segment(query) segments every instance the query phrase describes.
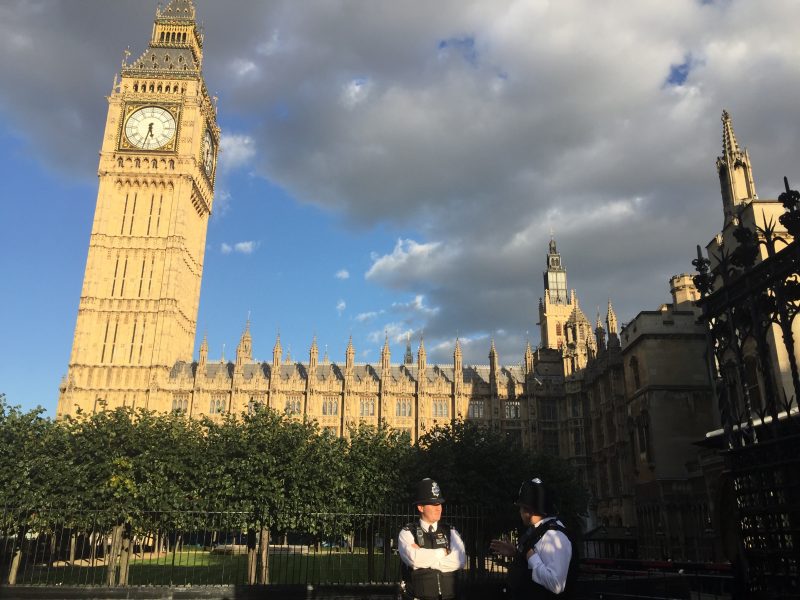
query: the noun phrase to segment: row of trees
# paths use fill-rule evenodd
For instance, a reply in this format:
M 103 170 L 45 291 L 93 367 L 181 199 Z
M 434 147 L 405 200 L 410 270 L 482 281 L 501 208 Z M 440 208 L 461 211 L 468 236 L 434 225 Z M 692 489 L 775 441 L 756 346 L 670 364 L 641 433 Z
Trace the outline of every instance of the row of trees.
M 114 518 L 128 518 L 150 511 L 223 511 L 266 512 L 279 521 L 279 527 L 290 529 L 297 525 L 281 515 L 309 512 L 369 512 L 411 501 L 416 481 L 425 476 L 438 480 L 449 503 L 485 507 L 493 511 L 512 504 L 521 481 L 537 475 L 554 487 L 562 513 L 579 514 L 586 505 L 587 496 L 565 461 L 526 451 L 509 442 L 502 433 L 458 420 L 428 432 L 413 446 L 405 434 L 384 426 L 355 425 L 343 439 L 323 431 L 315 421 L 299 421 L 267 408 L 258 407 L 251 414 L 229 415 L 221 421 L 187 419 L 179 414 L 159 414 L 142 410 L 119 409 L 55 421 L 46 417 L 42 408 L 25 411 L 8 404 L 0 394 L 0 505 L 68 514 L 79 511 L 98 511 Z
M 301 421 L 259 406 L 251 414 L 229 415 L 220 421 L 186 419 L 183 415 L 119 409 L 54 421 L 46 417 L 42 409 L 26 411 L 8 404 L 0 394 L 0 506 L 5 514 L 23 515 L 31 528 L 39 514 L 76 528 L 88 527 L 87 518 L 106 527 L 146 530 L 157 512 L 160 527 L 184 528 L 213 511 L 247 515 L 244 525 L 263 541 L 272 532 L 303 531 L 313 535 L 341 534 L 329 528 L 321 514 L 375 513 L 412 500 L 416 482 L 425 476 L 438 480 L 448 503 L 473 506 L 499 516 L 497 528 L 514 523 L 513 501 L 521 480 L 537 475 L 551 484 L 560 499 L 561 513 L 577 516 L 586 505 L 586 491 L 577 484 L 573 471 L 556 458 L 533 454 L 509 443 L 502 434 L 461 420 L 430 431 L 412 446 L 406 435 L 386 427 L 354 426 L 346 439 L 330 435 L 313 421 Z M 125 533 L 120 529 L 114 539 L 124 544 Z

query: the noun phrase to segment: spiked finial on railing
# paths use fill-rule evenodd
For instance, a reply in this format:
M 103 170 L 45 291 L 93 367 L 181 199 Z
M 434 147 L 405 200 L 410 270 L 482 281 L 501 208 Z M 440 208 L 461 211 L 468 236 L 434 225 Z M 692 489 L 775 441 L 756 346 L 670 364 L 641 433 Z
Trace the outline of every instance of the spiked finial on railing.
M 779 220 L 793 237 L 800 235 L 800 192 L 790 189 L 787 177 L 784 177 L 785 191 L 779 195 L 779 200 L 788 211 L 780 216 Z
M 701 247 L 697 244 L 697 258 L 691 262 L 699 274 L 693 277 L 694 285 L 703 297 L 709 294 L 713 291 L 713 286 L 714 276 L 709 271 L 710 265 L 710 261 L 702 255 Z
M 731 254 L 731 261 L 735 266 L 746 269 L 752 267 L 755 263 L 759 251 L 758 247 L 759 243 L 756 235 L 754 231 L 740 222 L 739 226 L 732 232 L 738 244 Z

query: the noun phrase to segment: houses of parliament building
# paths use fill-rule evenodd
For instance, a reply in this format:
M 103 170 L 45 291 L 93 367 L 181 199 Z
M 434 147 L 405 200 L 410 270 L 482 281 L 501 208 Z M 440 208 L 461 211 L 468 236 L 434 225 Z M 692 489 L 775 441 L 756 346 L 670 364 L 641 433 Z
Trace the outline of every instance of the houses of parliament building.
M 210 97 L 202 77 L 203 39 L 191 0 L 173 0 L 157 11 L 149 46 L 139 58 L 125 64 L 111 92 L 100 156 L 98 194 L 69 367 L 59 392 L 57 417 L 124 407 L 183 412 L 194 419 L 246 412 L 259 403 L 298 418 L 311 418 L 336 435 L 346 436 L 354 423 L 383 423 L 408 433 L 412 442 L 437 426 L 461 418 L 483 424 L 531 449 L 568 460 L 591 493 L 590 521 L 625 531 L 639 541 L 640 555 L 665 553 L 699 560 L 706 543 L 698 537 L 707 527 L 713 496 L 710 484 L 703 489 L 703 460 L 693 443 L 717 426 L 709 378 L 705 331 L 693 302 L 699 297 L 689 274 L 670 278 L 671 302 L 640 313 L 620 330 L 610 300 L 604 315 L 591 324 L 567 282 L 567 272 L 554 239 L 545 250 L 544 291 L 538 309 L 541 343 L 537 349 L 526 345 L 520 365 L 504 366 L 492 342 L 487 350 L 488 365 L 464 365 L 459 341 L 454 344 L 451 364 L 428 364 L 422 339 L 414 356 L 409 342 L 400 360 L 394 359 L 387 338 L 377 364 L 357 364 L 351 339 L 343 364 L 320 358 L 316 340 L 311 340 L 307 361 L 292 361 L 276 339 L 271 362 L 254 362 L 249 324 L 244 328 L 233 362 L 209 359 L 205 338 L 196 361 L 193 356 L 208 218 L 212 210 L 220 133 L 215 100 Z M 716 165 L 722 188 L 725 225 L 708 247 L 732 243 L 730 229 L 739 218 L 759 222 L 781 208 L 775 200 L 758 200 L 748 153 L 738 146 L 729 114 L 723 113 L 723 148 Z M 759 380 L 748 383 L 757 391 Z

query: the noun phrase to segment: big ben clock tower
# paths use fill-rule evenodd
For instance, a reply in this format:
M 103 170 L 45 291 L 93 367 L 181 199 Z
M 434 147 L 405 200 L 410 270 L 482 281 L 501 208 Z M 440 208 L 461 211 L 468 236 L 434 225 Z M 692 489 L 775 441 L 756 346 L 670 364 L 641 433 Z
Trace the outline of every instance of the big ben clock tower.
M 132 63 L 123 63 L 121 79 L 112 90 L 100 155 L 98 194 L 68 373 L 59 392 L 58 417 L 122 406 L 168 409 L 157 395 L 158 384 L 177 360 L 191 360 L 196 327 L 207 227 L 213 200 L 216 160 L 220 134 L 216 121 L 216 107 L 209 96 L 202 75 L 203 39 L 191 0 L 173 0 L 157 12 L 149 47 Z

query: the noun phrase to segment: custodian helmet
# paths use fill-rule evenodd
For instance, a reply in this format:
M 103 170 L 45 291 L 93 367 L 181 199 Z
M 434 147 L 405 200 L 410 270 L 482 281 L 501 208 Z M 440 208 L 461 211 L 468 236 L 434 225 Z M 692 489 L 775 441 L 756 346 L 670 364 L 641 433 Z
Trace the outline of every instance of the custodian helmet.
M 441 491 L 437 482 L 429 478 L 425 478 L 418 483 L 414 504 L 418 505 L 437 504 L 442 504 L 445 500 L 441 495 Z
M 532 479 L 523 481 L 519 490 L 518 497 L 516 504 L 531 509 L 533 514 L 542 515 L 550 514 L 553 510 L 552 501 L 544 483 L 537 477 Z

